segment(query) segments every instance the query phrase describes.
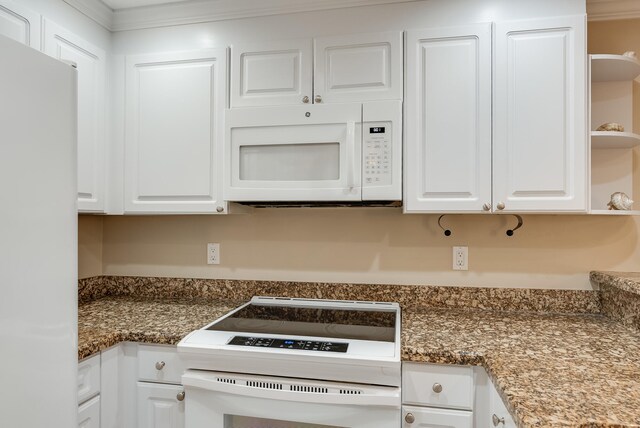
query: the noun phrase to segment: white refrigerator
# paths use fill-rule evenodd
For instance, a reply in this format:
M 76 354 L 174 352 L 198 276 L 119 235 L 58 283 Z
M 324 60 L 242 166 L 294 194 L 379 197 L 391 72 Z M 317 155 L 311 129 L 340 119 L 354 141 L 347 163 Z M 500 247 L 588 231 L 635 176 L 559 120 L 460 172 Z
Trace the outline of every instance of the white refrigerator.
M 0 426 L 15 428 L 77 428 L 77 258 L 76 159 L 77 76 L 74 68 L 0 35 Z

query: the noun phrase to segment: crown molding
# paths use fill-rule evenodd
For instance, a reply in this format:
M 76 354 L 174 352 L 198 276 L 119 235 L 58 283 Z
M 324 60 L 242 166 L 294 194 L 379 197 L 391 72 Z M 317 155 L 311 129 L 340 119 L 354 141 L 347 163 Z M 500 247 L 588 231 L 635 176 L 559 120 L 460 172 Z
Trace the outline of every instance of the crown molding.
M 110 31 L 121 31 L 177 25 L 294 13 L 375 5 L 412 2 L 421 0 L 190 0 L 192 1 L 113 10 L 100 0 L 63 0 Z M 587 0 L 587 12 L 589 21 L 597 21 L 640 18 L 640 0 Z
M 67 3 L 111 31 L 121 31 L 216 21 L 274 15 L 374 5 L 404 3 L 424 0 L 192 0 L 187 2 L 171 3 L 149 6 L 113 10 L 100 0 L 63 0 Z
M 587 13 L 589 21 L 599 21 L 640 18 L 640 1 L 636 0 L 587 0 Z
M 112 30 L 114 11 L 100 0 L 63 0 L 68 4 L 95 21 L 107 29 Z

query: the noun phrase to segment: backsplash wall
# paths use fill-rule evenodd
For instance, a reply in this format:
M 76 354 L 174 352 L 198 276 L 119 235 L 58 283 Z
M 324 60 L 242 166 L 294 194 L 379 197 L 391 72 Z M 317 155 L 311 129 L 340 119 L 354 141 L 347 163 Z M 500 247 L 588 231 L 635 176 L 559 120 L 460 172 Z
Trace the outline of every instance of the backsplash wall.
M 517 224 L 513 217 L 505 215 L 450 215 L 442 223 L 452 230 L 452 236 L 446 238 L 438 227 L 436 215 L 402 215 L 399 209 L 258 209 L 252 214 L 220 216 L 80 216 L 80 240 L 86 242 L 100 238 L 96 230 L 102 221 L 102 274 L 110 275 L 154 276 L 197 278 L 283 280 L 290 281 L 452 285 L 499 287 L 573 289 L 592 289 L 587 273 L 592 270 L 640 270 L 640 250 L 637 231 L 640 226 L 637 219 L 626 217 L 532 215 L 524 217 L 524 226 L 509 238 L 504 232 Z M 469 272 L 451 271 L 453 245 L 469 245 Z M 80 249 L 80 270 L 89 273 L 95 259 L 95 245 L 82 245 Z M 206 245 L 209 241 L 221 243 L 221 265 L 206 265 Z

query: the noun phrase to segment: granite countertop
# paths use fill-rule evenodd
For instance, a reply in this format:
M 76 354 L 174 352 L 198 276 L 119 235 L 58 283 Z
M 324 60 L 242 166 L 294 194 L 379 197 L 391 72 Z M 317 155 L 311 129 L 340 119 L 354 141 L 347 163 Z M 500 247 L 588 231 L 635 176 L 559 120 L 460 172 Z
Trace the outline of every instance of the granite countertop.
M 192 331 L 200 328 L 244 303 L 240 301 L 206 301 L 189 299 L 167 298 L 155 299 L 147 297 L 109 297 L 78 305 L 78 358 L 83 359 L 120 342 L 129 341 L 162 344 L 177 344 L 182 338 Z
M 425 309 L 403 311 L 402 356 L 403 361 L 482 365 L 486 369 L 519 427 L 640 427 L 640 333 L 601 315 L 558 315 L 445 308 Z M 79 306 L 79 359 L 84 358 L 122 341 L 133 341 L 175 345 L 184 335 L 208 323 L 239 305 L 241 301 L 199 301 L 179 299 L 158 299 L 134 297 L 106 297 Z

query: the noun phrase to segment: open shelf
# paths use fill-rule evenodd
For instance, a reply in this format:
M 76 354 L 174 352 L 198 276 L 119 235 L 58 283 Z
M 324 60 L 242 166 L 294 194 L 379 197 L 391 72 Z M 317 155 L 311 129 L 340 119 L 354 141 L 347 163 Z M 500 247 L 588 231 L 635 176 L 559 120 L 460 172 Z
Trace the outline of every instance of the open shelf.
M 591 76 L 592 82 L 631 81 L 640 75 L 640 62 L 636 59 L 620 55 L 600 54 L 602 55 L 591 55 Z
M 640 135 L 628 132 L 604 131 L 591 131 L 591 145 L 592 149 L 604 149 L 627 148 L 631 148 L 640 145 Z
M 602 215 L 623 216 L 640 216 L 640 211 L 636 210 L 592 210 L 591 209 L 590 214 L 597 215 Z

